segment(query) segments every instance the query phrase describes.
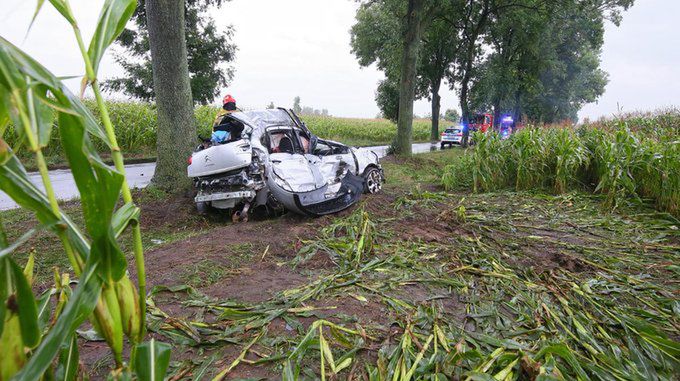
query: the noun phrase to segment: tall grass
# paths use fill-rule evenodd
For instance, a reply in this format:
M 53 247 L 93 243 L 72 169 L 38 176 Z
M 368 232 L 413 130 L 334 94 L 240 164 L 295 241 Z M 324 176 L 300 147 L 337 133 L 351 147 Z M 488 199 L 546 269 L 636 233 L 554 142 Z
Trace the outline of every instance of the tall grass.
M 475 136 L 476 146 L 455 164 L 448 167 L 442 178 L 442 184 L 448 189 L 460 188 L 462 184 L 472 183 L 473 191 L 478 192 L 509 188 L 520 190 L 539 188 L 550 188 L 559 194 L 574 188 L 587 188 L 604 195 L 606 208 L 614 209 L 624 200 L 645 198 L 653 201 L 660 210 L 669 212 L 677 217 L 680 213 L 680 111 L 671 109 L 658 115 L 644 117 L 636 116 L 609 123 L 599 122 L 581 127 L 577 130 L 571 127 L 547 128 L 528 127 L 519 131 L 506 140 L 501 140 L 496 134 L 479 134 Z M 471 171 L 461 170 L 461 162 L 473 167 Z

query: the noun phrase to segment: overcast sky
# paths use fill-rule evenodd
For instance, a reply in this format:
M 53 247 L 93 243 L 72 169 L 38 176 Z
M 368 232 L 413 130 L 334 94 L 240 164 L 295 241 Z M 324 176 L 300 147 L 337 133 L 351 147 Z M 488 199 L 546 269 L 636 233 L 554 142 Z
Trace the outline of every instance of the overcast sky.
M 235 29 L 235 42 L 238 46 L 235 80 L 222 94 L 231 93 L 241 106 L 252 108 L 265 107 L 271 100 L 278 106 L 290 107 L 295 96 L 301 96 L 303 106 L 328 109 L 331 114 L 339 116 L 373 117 L 379 112 L 374 100 L 375 85 L 383 76 L 374 68 L 360 68 L 349 47 L 349 30 L 354 21 L 356 2 L 351 0 L 234 0 L 211 12 L 219 25 L 233 25 Z M 680 104 L 680 33 L 677 22 L 680 11 L 680 0 L 637 0 L 635 6 L 625 13 L 620 27 L 607 25 L 601 65 L 610 75 L 606 92 L 597 103 L 585 106 L 579 116 L 594 118 L 612 115 L 619 107 L 625 111 L 644 110 Z M 28 0 L 2 0 L 3 5 L 0 9 L 0 34 L 32 55 L 59 76 L 77 75 L 83 73 L 83 65 L 70 29 L 47 2 L 27 38 L 26 32 L 36 2 Z M 91 35 L 103 0 L 70 0 L 87 41 Z M 100 66 L 100 77 L 105 78 L 121 74 L 120 69 L 108 55 Z M 457 98 L 452 91 L 442 91 L 442 109 L 458 107 Z M 424 115 L 430 111 L 428 101 L 417 101 L 415 109 L 416 114 Z M 77 79 L 68 82 L 74 90 L 80 85 Z

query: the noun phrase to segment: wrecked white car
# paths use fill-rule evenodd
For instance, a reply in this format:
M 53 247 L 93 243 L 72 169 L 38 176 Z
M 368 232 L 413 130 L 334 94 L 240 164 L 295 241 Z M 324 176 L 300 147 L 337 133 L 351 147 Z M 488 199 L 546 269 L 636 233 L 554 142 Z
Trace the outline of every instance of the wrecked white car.
M 311 133 L 305 125 L 290 109 L 269 109 L 260 111 L 237 112 L 228 115 L 216 129 L 221 135 L 217 141 L 214 133 L 212 141 L 205 140 L 189 158 L 188 175 L 193 179 L 197 192 L 195 199 L 198 211 L 203 212 L 210 207 L 223 210 L 232 210 L 234 221 L 247 219 L 249 209 L 261 208 L 270 213 L 280 212 L 284 209 L 311 216 L 318 216 L 337 212 L 347 208 L 357 202 L 363 193 L 375 193 L 381 190 L 384 176 L 377 154 L 367 149 L 349 147 L 340 143 L 321 139 Z

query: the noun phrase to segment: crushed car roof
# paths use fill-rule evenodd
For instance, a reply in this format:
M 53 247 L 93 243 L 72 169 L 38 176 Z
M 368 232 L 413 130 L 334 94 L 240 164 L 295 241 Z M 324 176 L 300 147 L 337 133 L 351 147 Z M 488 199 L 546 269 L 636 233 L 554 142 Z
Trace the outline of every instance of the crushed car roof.
M 233 113 L 229 116 L 255 129 L 265 129 L 266 127 L 277 126 L 288 126 L 293 127 L 297 125 L 289 114 L 283 109 L 268 109 L 266 110 L 256 110 Z

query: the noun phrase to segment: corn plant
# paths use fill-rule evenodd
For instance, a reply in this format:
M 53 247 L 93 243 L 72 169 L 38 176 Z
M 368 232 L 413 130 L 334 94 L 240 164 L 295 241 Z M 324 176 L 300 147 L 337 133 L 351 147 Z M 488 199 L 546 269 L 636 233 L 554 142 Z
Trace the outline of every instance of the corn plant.
M 584 167 L 589 163 L 590 158 L 586 147 L 573 130 L 565 128 L 561 129 L 553 129 L 548 131 L 550 150 L 549 159 L 553 162 L 549 164 L 554 168 L 550 172 L 554 174 L 554 190 L 558 193 L 563 193 L 567 192 L 569 186 L 577 180 Z
M 605 195 L 604 209 L 615 210 L 623 201 L 647 199 L 654 202 L 659 210 L 678 216 L 680 209 L 680 137 L 678 128 L 680 117 L 675 110 L 660 115 L 636 116 L 629 120 L 619 120 L 616 128 L 610 124 L 597 124 L 593 126 L 582 126 L 576 131 L 570 127 L 522 129 L 503 142 L 492 134 L 476 135 L 476 146 L 444 169 L 441 184 L 448 190 L 458 188 L 472 188 L 474 192 L 490 191 L 505 188 L 520 190 L 551 188 L 557 193 L 564 193 L 575 187 L 580 188 L 591 186 L 593 191 Z
M 605 205 L 615 209 L 621 201 L 629 196 L 637 196 L 635 179 L 633 175 L 643 164 L 638 138 L 625 127 L 621 127 L 612 137 L 606 134 L 596 134 L 592 142 L 595 166 L 597 173 L 598 182 L 595 191 L 600 191 L 606 195 Z
M 38 62 L 0 36 L 0 188 L 20 206 L 34 212 L 40 225 L 12 243 L 0 239 L 0 339 L 3 355 L 0 364 L 0 380 L 12 379 L 23 380 L 51 379 L 54 375 L 71 380 L 80 376 L 76 331 L 86 319 L 107 343 L 113 355 L 111 378 L 128 378 L 133 371 L 140 380 L 161 380 L 169 361 L 169 345 L 152 341 L 145 342 L 146 293 L 144 260 L 139 219 L 140 209 L 134 205 L 125 177 L 124 162 L 107 108 L 100 91 L 96 75 L 99 63 L 106 49 L 121 32 L 136 6 L 136 0 L 108 0 L 104 3 L 95 32 L 89 46 L 85 45 L 68 0 L 50 0 L 51 4 L 72 27 L 86 67 L 83 86 L 91 86 L 98 106 L 99 119 L 53 74 Z M 77 288 L 70 290 L 68 273 L 55 272 L 55 287 L 36 298 L 31 289 L 33 258 L 21 269 L 12 257 L 13 251 L 39 230 L 50 231 L 60 238 L 64 252 L 78 281 Z M 61 148 L 70 166 L 80 197 L 85 227 L 84 232 L 60 209 L 49 177 L 44 151 L 49 146 L 53 130 L 57 131 Z M 119 242 L 122 232 L 131 230 L 137 277 L 136 287 L 127 273 L 128 264 Z M 44 191 L 30 181 L 22 161 L 16 156 L 23 151 L 32 155 L 40 174 Z M 111 152 L 116 169 L 105 165 L 92 141 L 102 142 Z M 131 349 L 130 359 L 123 359 L 124 336 L 128 339 Z M 59 296 L 56 308 L 49 310 L 49 301 L 52 294 Z M 8 133 L 14 133 L 13 146 L 7 145 Z M 39 0 L 36 16 L 45 2 Z M 11 120 L 13 130 L 5 128 Z M 122 206 L 118 206 L 122 195 Z
M 507 178 L 507 157 L 502 153 L 503 147 L 503 142 L 497 134 L 484 134 L 480 132 L 474 132 L 473 139 L 476 144 L 472 154 L 473 160 L 473 188 L 475 192 L 493 190 L 503 186 Z
M 523 190 L 542 186 L 546 177 L 546 161 L 547 151 L 546 134 L 535 128 L 527 128 L 521 130 L 512 136 L 512 138 L 505 143 L 511 145 L 509 158 L 512 164 L 515 181 L 514 186 L 516 190 Z

